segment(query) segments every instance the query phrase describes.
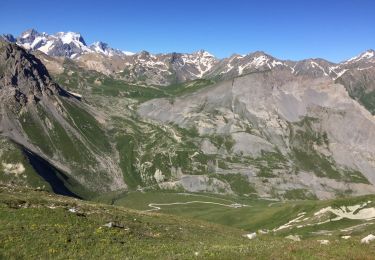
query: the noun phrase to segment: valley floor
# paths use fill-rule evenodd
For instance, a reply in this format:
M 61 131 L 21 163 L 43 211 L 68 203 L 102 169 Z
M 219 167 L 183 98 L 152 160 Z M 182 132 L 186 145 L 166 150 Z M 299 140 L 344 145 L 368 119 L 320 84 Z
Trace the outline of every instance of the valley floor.
M 293 227 L 282 232 L 257 232 L 262 228 L 279 227 L 303 211 L 306 225 L 311 222 L 317 210 L 341 201 L 311 202 L 299 202 L 277 203 L 270 201 L 241 198 L 233 198 L 203 194 L 196 195 L 171 193 L 130 193 L 113 200 L 114 206 L 103 204 L 99 202 L 88 202 L 52 194 L 42 191 L 6 186 L 0 186 L 0 259 L 33 259 L 37 258 L 70 259 L 123 259 L 127 258 L 132 259 L 258 259 L 372 259 L 375 254 L 375 241 L 366 245 L 359 241 L 366 235 L 375 231 L 372 220 L 362 219 L 331 222 L 317 228 L 307 227 L 299 230 Z M 342 230 L 346 227 L 365 223 L 367 228 L 351 231 L 349 239 L 340 238 L 345 232 L 332 230 Z M 369 197 L 351 199 L 353 204 L 373 199 Z M 301 241 L 294 241 L 284 237 L 292 234 L 302 237 Z M 322 232 L 316 236 L 311 233 L 324 229 L 332 231 L 330 236 Z M 243 237 L 251 231 L 258 233 L 255 239 Z M 153 207 L 161 207 L 157 210 L 150 211 L 149 203 L 155 203 Z M 357 209 L 357 212 L 370 208 L 371 204 L 363 208 Z M 317 240 L 330 240 L 327 245 Z M 187 203 L 199 200 L 203 203 Z M 261 221 L 271 221 L 275 222 L 266 224 Z M 101 198 L 102 202 L 109 198 Z M 213 223 L 207 222 L 209 217 Z

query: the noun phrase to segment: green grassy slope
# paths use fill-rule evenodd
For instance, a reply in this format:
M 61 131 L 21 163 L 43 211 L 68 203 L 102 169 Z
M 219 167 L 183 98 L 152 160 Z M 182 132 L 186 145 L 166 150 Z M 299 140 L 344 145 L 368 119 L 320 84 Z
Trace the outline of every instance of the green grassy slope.
M 19 146 L 10 141 L 6 138 L 0 136 L 0 183 L 5 184 L 9 183 L 13 183 L 19 185 L 29 186 L 36 187 L 43 187 L 47 190 L 51 190 L 47 182 L 45 182 L 30 164 L 25 156 Z M 6 165 L 13 166 L 14 170 L 10 171 L 6 169 Z M 13 171 L 17 169 L 20 171 Z
M 192 259 L 196 258 L 215 259 L 325 259 L 371 259 L 375 252 L 374 245 L 359 244 L 358 238 L 347 240 L 333 240 L 329 246 L 322 245 L 315 239 L 308 239 L 296 242 L 268 234 L 257 236 L 253 241 L 243 237 L 246 231 L 187 218 L 154 213 L 144 213 L 119 207 L 83 201 L 32 190 L 0 186 L 0 258 L 26 258 L 30 259 L 43 258 L 63 259 L 70 258 L 151 259 Z M 114 227 L 103 226 L 110 222 L 114 222 Z
M 110 156 L 112 149 L 104 129 L 92 115 L 73 101 L 60 96 L 60 100 L 64 111 L 62 120 L 58 121 L 52 113 L 42 105 L 38 104 L 33 107 L 31 107 L 20 115 L 19 120 L 26 137 L 35 147 L 39 148 L 44 155 L 52 161 L 57 161 L 65 167 L 69 169 L 67 173 L 73 179 L 77 180 L 90 179 L 91 183 L 80 183 L 95 192 L 99 186 L 105 185 L 106 176 L 103 174 L 104 170 L 99 167 L 100 165 L 99 158 L 105 156 Z M 76 187 L 79 191 L 83 186 Z M 90 169 L 96 169 L 94 172 Z
M 74 197 L 82 197 L 89 198 L 94 196 L 94 194 L 88 190 L 74 179 L 68 176 L 67 173 L 54 166 L 48 161 L 20 145 L 13 142 L 6 138 L 0 137 L 0 184 L 9 184 L 37 188 L 43 190 Z
M 353 206 L 371 201 L 365 207 L 375 207 L 375 195 L 323 201 L 311 200 L 277 201 L 235 196 L 207 194 L 175 193 L 157 192 L 132 192 L 113 196 L 104 196 L 96 200 L 104 202 L 144 211 L 154 209 L 148 205 L 152 204 L 161 208 L 158 212 L 197 219 L 246 230 L 251 233 L 260 229 L 272 230 L 276 229 L 294 219 L 300 214 L 304 213 L 305 220 L 295 224 L 290 228 L 283 229 L 273 233 L 276 236 L 286 236 L 292 234 L 299 234 L 301 238 L 316 237 L 315 233 L 325 230 L 328 236 L 324 239 L 334 240 L 346 235 L 361 235 L 365 236 L 368 233 L 375 232 L 375 222 L 371 220 L 357 219 L 343 219 L 320 224 L 318 223 L 329 220 L 334 216 L 327 213 L 315 218 L 314 214 L 323 208 L 329 207 L 338 208 L 345 206 Z M 351 232 L 343 230 L 361 224 L 366 225 L 365 229 L 362 228 L 354 229 Z M 238 203 L 245 206 L 236 208 L 224 206 Z M 192 202 L 196 203 L 184 204 L 160 205 L 158 204 L 181 203 Z M 218 203 L 223 205 L 200 203 L 196 201 Z

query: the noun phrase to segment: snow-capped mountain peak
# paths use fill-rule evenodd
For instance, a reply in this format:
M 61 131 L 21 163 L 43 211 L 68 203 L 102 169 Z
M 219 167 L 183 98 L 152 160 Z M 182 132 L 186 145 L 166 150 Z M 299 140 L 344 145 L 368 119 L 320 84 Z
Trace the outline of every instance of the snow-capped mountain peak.
M 212 74 L 221 76 L 225 78 L 228 77 L 232 77 L 235 75 L 241 75 L 255 71 L 260 70 L 267 70 L 282 66 L 287 66 L 285 63 L 261 51 L 257 51 L 244 55 L 235 54 L 228 58 L 222 60 L 218 66 L 217 65 Z
M 90 52 L 90 50 L 87 46 L 83 38 L 79 33 L 71 32 L 59 32 L 53 35 L 50 35 L 46 33 L 40 33 L 33 29 L 29 29 L 21 34 L 16 40 L 17 44 L 27 49 L 32 50 L 38 50 L 43 52 L 46 54 L 54 56 L 64 56 L 73 58 L 81 54 L 86 52 Z
M 361 61 L 367 61 L 375 57 L 375 51 L 371 49 L 364 52 L 359 55 L 352 58 L 346 61 L 345 64 L 353 63 Z
M 81 34 L 73 32 L 59 32 L 54 35 L 64 43 L 62 44 L 69 44 L 73 43 L 77 45 L 84 46 L 86 46 L 86 44 Z
M 29 29 L 21 34 L 16 40 L 12 39 L 9 35 L 5 36 L 6 35 L 2 36 L 5 40 L 15 42 L 19 45 L 27 49 L 32 50 L 38 50 L 43 52 L 48 55 L 57 56 L 62 56 L 72 58 L 77 58 L 82 55 L 88 53 L 98 53 L 107 56 L 120 55 L 118 56 L 131 55 L 134 53 L 126 52 L 111 48 L 108 44 L 101 42 L 96 42 L 92 45 L 88 46 L 80 33 L 72 32 L 59 32 L 55 34 L 51 35 L 44 33 L 40 33 L 33 29 Z
M 21 34 L 19 38 L 23 39 L 34 38 L 40 35 L 40 33 L 33 29 L 28 29 L 30 30 L 27 30 L 22 33 Z
M 90 48 L 91 50 L 97 53 L 98 53 L 102 54 L 106 56 L 111 56 L 109 57 L 116 55 L 122 56 L 124 55 L 128 56 L 133 55 L 135 54 L 133 53 L 112 48 L 106 43 L 99 41 L 94 43 L 90 46 Z
M 26 49 L 31 50 L 38 50 L 48 55 L 57 56 L 63 56 L 71 58 L 76 58 L 83 54 L 88 53 L 94 52 L 103 54 L 109 56 L 116 54 L 121 55 L 126 55 L 121 51 L 110 48 L 106 43 L 98 42 L 89 47 L 87 45 L 84 39 L 80 33 L 72 32 L 59 32 L 55 34 L 51 35 L 44 33 L 40 33 L 34 29 L 29 29 L 22 33 L 19 37 L 15 38 L 11 35 L 3 35 L 1 38 L 11 42 L 15 42 Z
M 67 57 L 74 59 L 80 59 L 80 65 L 84 64 L 89 68 L 106 74 L 126 72 L 130 75 L 121 75 L 136 83 L 139 78 L 147 78 L 149 84 L 167 85 L 172 81 L 178 82 L 207 77 L 217 77 L 223 79 L 227 79 L 258 71 L 279 70 L 288 70 L 295 75 L 305 75 L 317 77 L 329 77 L 335 80 L 352 69 L 361 70 L 367 70 L 375 66 L 375 51 L 370 49 L 353 58 L 341 63 L 333 63 L 323 59 L 307 59 L 298 61 L 280 60 L 262 51 L 257 51 L 244 55 L 234 54 L 228 58 L 218 59 L 213 55 L 203 49 L 192 53 L 174 53 L 154 54 L 144 51 L 136 53 L 114 49 L 106 43 L 98 41 L 88 46 L 80 33 L 72 32 L 59 32 L 55 34 L 40 33 L 33 29 L 29 29 L 16 38 L 8 34 L 0 36 L 2 40 L 13 42 L 29 50 L 37 50 L 49 55 Z M 95 59 L 94 64 L 91 60 Z
M 98 53 L 101 53 L 105 55 L 109 55 L 110 54 L 108 48 L 109 50 L 108 44 L 103 42 L 98 41 L 98 42 L 93 43 L 90 47 L 90 49 Z
M 375 51 L 373 50 L 369 50 L 367 51 L 360 56 L 363 58 L 369 58 L 367 59 L 374 57 Z

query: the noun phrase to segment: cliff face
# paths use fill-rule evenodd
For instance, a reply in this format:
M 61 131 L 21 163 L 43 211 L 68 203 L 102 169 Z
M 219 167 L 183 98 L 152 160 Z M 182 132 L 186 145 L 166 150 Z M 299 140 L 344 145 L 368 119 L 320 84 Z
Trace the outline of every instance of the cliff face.
M 0 97 L 1 103 L 0 112 L 1 118 L 0 127 L 1 135 L 18 144 L 21 150 L 28 151 L 25 155 L 31 154 L 34 159 L 43 160 L 61 172 L 60 177 L 64 180 L 61 174 L 71 179 L 71 186 L 84 187 L 88 190 L 108 190 L 126 187 L 122 179 L 117 177 L 120 171 L 115 167 L 111 167 L 112 162 L 110 158 L 111 149 L 104 131 L 101 126 L 80 101 L 66 91 L 57 84 L 53 82 L 45 66 L 33 55 L 14 44 L 1 42 L 0 47 Z M 92 140 L 91 131 L 95 131 L 102 140 L 100 143 Z M 97 173 L 101 170 L 106 171 L 109 176 L 101 176 Z M 96 168 L 96 173 L 86 174 L 91 169 Z M 101 178 L 107 178 L 106 182 L 102 183 Z M 112 173 L 113 178 L 109 177 Z
M 3 101 L 11 105 L 10 109 L 14 109 L 18 110 L 28 103 L 34 103 L 45 98 L 51 97 L 55 94 L 61 95 L 62 90 L 55 84 L 51 80 L 47 70 L 41 62 L 31 54 L 27 52 L 20 47 L 14 44 L 9 44 L 4 42 L 0 42 L 0 79 L 1 97 Z

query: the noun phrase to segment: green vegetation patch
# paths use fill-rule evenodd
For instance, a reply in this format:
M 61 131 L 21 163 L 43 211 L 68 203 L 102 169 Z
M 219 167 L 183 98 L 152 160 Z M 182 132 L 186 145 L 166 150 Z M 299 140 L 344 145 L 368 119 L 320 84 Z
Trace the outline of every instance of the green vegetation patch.
M 312 193 L 305 189 L 294 189 L 290 190 L 287 190 L 284 195 L 284 198 L 290 200 L 312 200 L 317 199 L 316 195 Z
M 0 138 L 0 183 L 4 183 L 8 184 L 11 183 L 19 185 L 30 186 L 35 188 L 40 187 L 51 191 L 49 184 L 43 180 L 29 163 L 27 159 L 24 155 L 20 146 L 10 141 L 5 138 Z
M 125 183 L 131 188 L 136 188 L 137 186 L 142 184 L 142 180 L 140 175 L 135 168 L 133 163 L 135 162 L 136 158 L 135 148 L 137 145 L 136 140 L 130 135 L 123 135 L 116 137 L 116 147 L 119 153 L 120 157 L 120 166 L 123 172 Z
M 22 113 L 19 119 L 23 129 L 30 141 L 32 143 L 37 146 L 46 154 L 52 157 L 54 152 L 53 146 L 51 144 L 51 140 L 44 128 L 43 125 L 43 121 L 39 120 L 39 118 L 34 114 L 30 112 L 26 112 Z M 45 119 L 41 113 L 41 119 L 43 120 Z M 33 111 L 34 113 L 38 113 L 39 108 L 38 110 Z
M 99 94 L 107 96 L 123 96 L 129 98 L 135 99 L 141 101 L 145 101 L 150 99 L 164 97 L 165 95 L 163 91 L 157 88 L 153 87 L 135 85 L 126 83 L 125 81 L 114 79 L 109 77 L 105 77 L 101 82 L 101 84 L 93 87 L 93 94 Z
M 314 127 L 314 123 L 318 122 L 317 118 L 306 117 L 298 123 L 295 123 L 296 130 L 291 126 L 291 134 L 292 152 L 291 157 L 294 158 L 297 169 L 301 169 L 306 171 L 313 172 L 316 176 L 329 178 L 348 182 L 369 184 L 368 181 L 360 172 L 348 169 L 341 169 L 335 165 L 334 159 L 317 152 L 314 147 L 315 145 L 328 147 L 328 137 L 326 133 L 317 131 Z
M 371 91 L 371 92 L 363 94 L 359 99 L 360 103 L 368 110 L 374 115 L 375 115 L 375 91 Z
M 213 176 L 220 180 L 222 180 L 228 183 L 233 191 L 237 194 L 241 195 L 248 194 L 255 194 L 256 192 L 255 188 L 254 187 L 248 180 L 246 176 L 239 174 L 217 174 Z
M 111 147 L 105 132 L 94 117 L 84 110 L 64 99 L 63 103 L 68 112 L 69 118 L 75 127 L 80 131 L 82 135 L 86 137 L 90 144 L 97 148 L 101 151 L 107 153 L 111 151 Z
M 213 80 L 203 79 L 198 79 L 192 81 L 170 85 L 166 87 L 163 87 L 163 90 L 169 95 L 174 96 L 178 96 L 195 92 L 206 87 L 214 84 L 215 83 Z

